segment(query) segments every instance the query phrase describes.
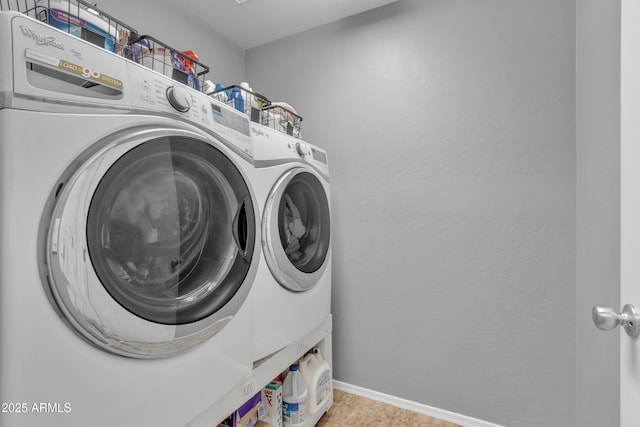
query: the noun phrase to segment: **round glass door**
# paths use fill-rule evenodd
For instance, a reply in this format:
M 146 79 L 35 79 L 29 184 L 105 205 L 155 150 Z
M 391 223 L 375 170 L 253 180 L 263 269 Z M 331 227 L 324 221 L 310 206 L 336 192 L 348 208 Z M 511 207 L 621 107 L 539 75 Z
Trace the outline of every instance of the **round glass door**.
M 255 208 L 243 174 L 229 157 L 199 135 L 184 131 L 171 130 L 171 137 L 161 130 L 151 130 L 117 140 L 93 155 L 65 181 L 55 201 L 47 242 L 48 284 L 59 309 L 77 332 L 99 347 L 134 357 L 159 357 L 180 352 L 202 341 L 215 333 L 232 318 L 244 301 L 252 284 L 246 279 L 253 266 L 256 232 Z
M 280 284 L 291 291 L 305 291 L 313 287 L 325 270 L 330 244 L 330 218 L 328 197 L 323 185 L 316 175 L 303 168 L 295 168 L 284 174 L 275 185 L 268 200 L 263 220 L 265 255 L 270 269 Z
M 211 314 L 227 302 L 242 283 L 237 280 L 228 280 L 238 254 L 247 250 L 246 215 L 248 190 L 245 183 L 229 173 L 231 162 L 218 151 L 203 143 L 179 139 L 167 139 L 147 142 L 126 153 L 107 172 L 98 186 L 89 209 L 87 235 L 89 253 L 98 277 L 112 297 L 134 314 L 151 321 L 170 324 L 181 324 L 196 321 Z M 236 267 L 247 269 L 247 263 L 238 263 Z

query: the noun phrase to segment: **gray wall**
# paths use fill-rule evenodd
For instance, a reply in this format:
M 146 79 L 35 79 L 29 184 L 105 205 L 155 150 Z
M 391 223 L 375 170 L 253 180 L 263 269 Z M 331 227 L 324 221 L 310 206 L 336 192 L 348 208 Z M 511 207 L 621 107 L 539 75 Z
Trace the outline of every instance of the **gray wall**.
M 142 34 L 150 35 L 174 48 L 181 50 L 194 50 L 198 55 L 201 62 L 210 67 L 211 71 L 206 77 L 213 81 L 234 83 L 240 82 L 244 73 L 244 51 L 232 42 L 214 31 L 209 26 L 193 17 L 193 13 L 183 7 L 180 2 L 166 0 L 144 1 L 126 0 L 104 0 L 99 2 L 97 6 L 102 10 L 123 21 L 137 30 Z
M 620 331 L 606 333 L 596 329 L 591 322 L 590 311 L 593 304 L 603 304 L 619 308 L 620 254 L 620 82 L 620 1 L 581 0 L 576 2 L 577 22 L 577 52 L 576 56 L 577 94 L 576 112 L 577 122 L 577 297 L 576 311 L 577 325 L 576 426 L 587 427 L 618 426 L 620 400 L 619 385 Z
M 575 241 L 576 200 L 575 67 L 575 6 L 573 0 L 401 0 L 396 3 L 245 52 L 246 78 L 255 90 L 275 100 L 287 100 L 304 116 L 303 133 L 305 139 L 329 150 L 332 182 L 334 269 L 333 273 L 334 351 L 335 376 L 338 380 L 507 426 L 570 426 L 575 424 Z
M 194 49 L 211 68 L 210 80 L 233 83 L 246 80 L 271 98 L 292 102 L 304 116 L 304 138 L 329 150 L 332 170 L 335 262 L 334 291 L 336 379 L 509 426 L 614 426 L 619 424 L 619 334 L 599 332 L 590 324 L 590 307 L 597 303 L 619 306 L 619 1 L 583 0 L 575 2 L 575 29 L 573 19 L 574 1 L 443 0 L 435 1 L 407 0 L 312 31 L 247 51 L 245 77 L 245 52 L 167 0 L 148 8 L 143 1 L 104 0 L 98 6 L 141 30 L 182 49 Z M 571 106 L 575 53 L 576 105 Z M 575 278 L 571 270 L 575 256 Z

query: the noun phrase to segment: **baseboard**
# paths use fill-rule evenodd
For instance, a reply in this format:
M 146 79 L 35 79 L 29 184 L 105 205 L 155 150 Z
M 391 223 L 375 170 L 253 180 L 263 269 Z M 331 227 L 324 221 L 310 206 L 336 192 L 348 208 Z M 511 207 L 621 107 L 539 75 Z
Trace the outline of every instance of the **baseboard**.
M 503 427 L 496 424 L 451 412 L 386 394 L 346 383 L 334 380 L 333 383 L 335 389 L 384 403 L 404 409 L 409 410 L 435 418 L 460 425 L 466 427 Z

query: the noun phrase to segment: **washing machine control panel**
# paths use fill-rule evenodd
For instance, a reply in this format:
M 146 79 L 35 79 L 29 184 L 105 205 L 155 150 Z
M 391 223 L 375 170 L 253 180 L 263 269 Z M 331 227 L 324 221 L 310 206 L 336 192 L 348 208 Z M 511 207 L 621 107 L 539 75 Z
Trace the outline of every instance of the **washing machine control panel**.
M 146 110 L 177 117 L 181 120 L 190 122 L 196 125 L 207 129 L 224 138 L 249 155 L 253 155 L 253 145 L 251 141 L 250 122 L 248 117 L 210 97 L 160 74 L 149 70 L 136 63 L 128 63 L 131 102 L 136 110 Z
M 187 112 L 191 108 L 192 104 L 192 99 L 190 94 L 188 90 L 181 86 L 171 86 L 168 88 L 166 93 L 167 99 L 173 108 L 180 112 Z

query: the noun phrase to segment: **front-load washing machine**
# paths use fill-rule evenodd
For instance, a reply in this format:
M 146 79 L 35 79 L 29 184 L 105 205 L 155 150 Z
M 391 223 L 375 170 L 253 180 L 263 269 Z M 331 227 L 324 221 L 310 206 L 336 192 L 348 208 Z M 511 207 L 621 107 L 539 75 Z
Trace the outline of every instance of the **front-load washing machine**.
M 262 220 L 262 256 L 253 290 L 255 309 L 255 327 L 254 358 L 259 360 L 302 338 L 327 318 L 331 312 L 331 236 L 329 172 L 326 152 L 306 142 L 259 124 L 251 123 L 254 148 L 255 178 L 255 189 Z
M 0 397 L 0 426 L 11 427 L 183 426 L 249 377 L 252 369 L 253 311 L 251 289 L 256 275 L 260 251 L 259 212 L 252 187 L 253 163 L 249 121 L 246 117 L 200 93 L 146 68 L 15 12 L 1 12 L 0 17 Z

